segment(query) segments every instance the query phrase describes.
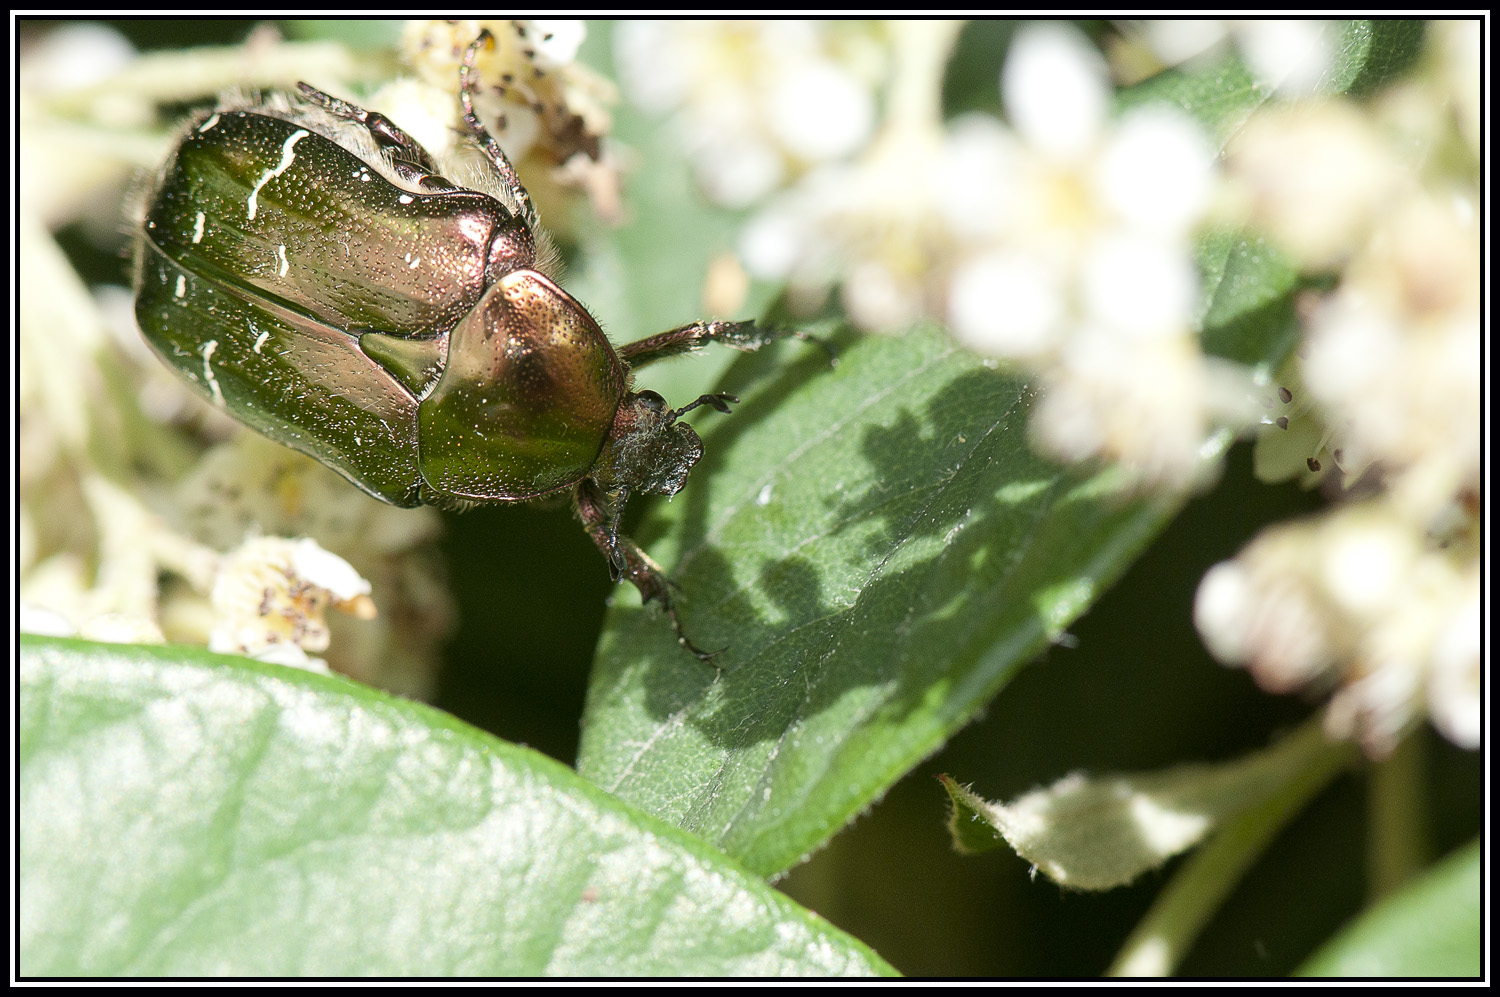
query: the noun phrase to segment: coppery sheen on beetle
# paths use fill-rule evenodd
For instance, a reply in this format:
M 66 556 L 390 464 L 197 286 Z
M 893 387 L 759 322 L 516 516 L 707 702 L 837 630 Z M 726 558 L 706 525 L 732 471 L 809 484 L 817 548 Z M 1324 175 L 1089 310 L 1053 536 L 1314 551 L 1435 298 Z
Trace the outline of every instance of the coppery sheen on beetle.
M 491 171 L 480 191 L 449 182 L 428 152 L 387 118 L 301 84 L 301 96 L 275 95 L 241 106 L 226 106 L 193 120 L 158 175 L 144 212 L 137 248 L 136 317 L 145 337 L 161 358 L 213 403 L 261 433 L 328 464 L 374 497 L 402 507 L 524 501 L 571 489 L 577 514 L 617 577 L 665 607 L 682 644 L 702 659 L 710 657 L 683 634 L 664 573 L 632 540 L 619 534 L 620 514 L 632 493 L 674 495 L 702 454 L 701 440 L 679 416 L 705 403 L 727 413 L 731 395 L 709 394 L 675 410 L 653 391 L 633 391 L 631 370 L 711 341 L 750 351 L 789 334 L 743 322 L 698 322 L 615 349 L 583 306 L 536 267 L 538 222 L 529 195 L 473 110 L 474 59 L 486 33 L 466 52 L 458 88 L 468 129 Z

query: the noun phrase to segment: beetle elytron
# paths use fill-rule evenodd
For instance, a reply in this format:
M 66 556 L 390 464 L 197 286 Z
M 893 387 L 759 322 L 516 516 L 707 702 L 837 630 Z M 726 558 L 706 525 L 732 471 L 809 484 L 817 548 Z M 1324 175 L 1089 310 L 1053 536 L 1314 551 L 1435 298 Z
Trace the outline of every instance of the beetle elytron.
M 687 640 L 673 608 L 666 575 L 634 542 L 619 533 L 620 514 L 631 494 L 676 494 L 702 453 L 701 439 L 678 417 L 705 403 L 725 413 L 734 396 L 712 393 L 672 410 L 656 392 L 632 390 L 631 369 L 715 341 L 747 352 L 788 334 L 743 322 L 697 322 L 615 349 L 582 305 L 535 268 L 537 216 L 513 166 L 474 112 L 475 55 L 491 38 L 484 32 L 466 51 L 458 85 L 464 121 L 491 174 L 483 191 L 455 185 L 425 149 L 388 119 L 300 83 L 300 97 L 278 95 L 205 114 L 191 124 L 157 177 L 146 205 L 137 252 L 136 317 L 145 337 L 160 357 L 217 406 L 266 436 L 317 458 L 378 499 L 403 507 L 523 501 L 571 489 L 577 515 L 612 569 L 666 609 L 682 645 L 704 660 L 711 656 Z

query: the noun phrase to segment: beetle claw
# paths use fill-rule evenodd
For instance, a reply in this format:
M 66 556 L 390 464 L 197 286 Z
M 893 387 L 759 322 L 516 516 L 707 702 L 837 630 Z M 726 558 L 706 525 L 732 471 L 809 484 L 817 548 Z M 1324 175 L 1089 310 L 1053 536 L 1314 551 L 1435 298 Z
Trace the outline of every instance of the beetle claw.
M 713 659 L 727 651 L 727 645 L 714 651 L 705 651 L 694 643 L 687 635 L 680 623 L 674 607 L 664 600 L 667 612 L 677 636 L 679 645 L 686 649 L 702 662 L 713 664 L 718 668 Z
M 678 637 L 678 643 L 700 660 L 706 663 L 714 664 L 717 669 L 719 667 L 714 659 L 726 651 L 728 646 L 712 651 L 705 651 L 695 645 L 686 635 L 679 632 Z
M 790 334 L 799 340 L 813 344 L 827 353 L 830 367 L 834 368 L 838 367 L 840 360 L 838 350 L 833 344 L 822 338 L 801 332 L 794 332 Z

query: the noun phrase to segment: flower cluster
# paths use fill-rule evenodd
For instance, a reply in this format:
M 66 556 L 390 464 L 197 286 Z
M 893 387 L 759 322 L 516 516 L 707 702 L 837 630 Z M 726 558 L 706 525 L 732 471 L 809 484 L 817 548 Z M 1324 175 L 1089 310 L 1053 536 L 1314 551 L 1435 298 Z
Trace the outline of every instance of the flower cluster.
M 293 541 L 275 536 L 250 539 L 226 556 L 216 576 L 210 596 L 216 620 L 207 645 L 213 651 L 248 655 L 282 664 L 326 670 L 326 663 L 306 653 L 326 651 L 331 639 L 324 613 L 331 605 L 361 619 L 373 619 L 377 612 L 370 597 L 371 585 L 343 560 L 307 538 Z
M 578 20 L 416 20 L 407 22 L 402 35 L 402 54 L 415 75 L 396 79 L 372 95 L 371 103 L 407 127 L 423 146 L 443 160 L 456 152 L 465 133 L 453 95 L 464 53 L 482 31 L 489 31 L 493 43 L 477 52 L 475 67 L 480 86 L 475 109 L 512 161 L 545 218 L 553 225 L 565 225 L 571 213 L 562 209 L 570 191 L 586 190 L 600 214 L 609 218 L 618 212 L 618 174 L 603 140 L 612 126 L 610 109 L 617 99 L 613 84 L 575 59 L 585 36 L 585 24 Z
M 68 225 L 97 241 L 103 257 L 124 257 L 121 188 L 131 176 L 160 166 L 178 122 L 158 119 L 158 108 L 206 100 L 231 87 L 291 89 L 302 78 L 346 96 L 350 80 L 373 75 L 369 65 L 334 42 L 286 42 L 261 32 L 242 47 L 139 55 L 121 38 L 101 26 L 77 24 L 29 38 L 22 55 L 21 134 L 23 196 L 17 218 L 22 295 L 18 328 L 18 558 L 22 631 L 121 642 L 186 642 L 312 667 L 320 664 L 412 696 L 432 693 L 437 655 L 453 615 L 437 562 L 438 516 L 431 510 L 397 510 L 365 496 L 322 465 L 239 429 L 225 415 L 196 399 L 149 350 L 135 327 L 129 290 L 109 283 L 88 287 L 52 235 Z M 558 53 L 540 36 L 536 60 L 568 81 L 571 50 Z M 565 87 L 568 106 L 592 125 L 591 111 Z M 451 115 L 457 66 L 445 90 Z
M 1053 25 L 1025 28 L 1014 38 L 1000 83 L 1009 126 L 988 113 L 943 120 L 941 81 L 960 26 L 947 22 L 915 22 L 870 32 L 891 68 L 878 127 L 852 108 L 862 61 L 846 53 L 842 72 L 831 69 L 839 35 L 828 33 L 806 72 L 787 66 L 811 44 L 785 44 L 773 54 L 760 35 L 744 59 L 708 61 L 703 53 L 729 43 L 741 29 L 694 25 L 697 56 L 657 57 L 651 66 L 702 66 L 702 72 L 658 68 L 626 92 L 652 95 L 651 107 L 681 106 L 676 123 L 710 191 L 729 203 L 746 204 L 781 180 L 794 182 L 768 197 L 741 233 L 740 254 L 752 276 L 785 284 L 794 306 L 811 312 L 836 288 L 848 317 L 870 331 L 899 331 L 926 317 L 941 319 L 968 346 L 1033 371 L 1045 387 L 1032 426 L 1043 449 L 1068 461 L 1104 457 L 1122 463 L 1144 487 L 1182 488 L 1200 477 L 1202 443 L 1226 411 L 1243 412 L 1244 378 L 1227 380 L 1198 350 L 1193 319 L 1199 296 L 1191 239 L 1209 209 L 1215 182 L 1215 150 L 1196 124 L 1177 109 L 1151 105 L 1114 119 L 1105 62 L 1073 29 Z M 826 141 L 816 155 L 784 140 L 788 129 L 820 134 Z M 654 26 L 655 51 L 672 53 L 673 28 Z M 712 134 L 705 121 L 739 122 L 737 139 Z M 802 98 L 795 105 L 769 97 L 795 84 Z M 781 26 L 779 32 L 807 36 L 816 26 Z M 740 173 L 713 165 L 722 153 Z
M 1428 65 L 1366 106 L 1345 101 L 1309 100 L 1266 111 L 1250 122 L 1229 149 L 1229 171 L 1254 222 L 1278 240 L 1305 270 L 1336 274 L 1334 291 L 1305 303 L 1305 340 L 1281 394 L 1289 413 L 1263 429 L 1256 466 L 1274 480 L 1295 474 L 1370 493 L 1320 517 L 1267 530 L 1233 561 L 1214 568 L 1200 587 L 1196 619 L 1205 640 L 1221 661 L 1246 665 L 1267 689 L 1338 685 L 1327 719 L 1331 732 L 1359 739 L 1370 755 L 1384 755 L 1424 712 L 1455 744 L 1478 747 L 1481 711 L 1479 519 L 1481 472 L 1479 149 L 1470 109 L 1478 84 L 1478 24 L 1451 22 L 1431 26 Z
M 1025 25 L 1012 36 L 999 80 L 1004 119 L 976 111 L 945 120 L 942 83 L 959 27 L 936 21 L 865 30 L 879 57 L 843 44 L 850 32 L 806 24 L 767 30 L 709 24 L 632 29 L 619 37 L 628 93 L 651 110 L 669 111 L 706 190 L 723 203 L 753 208 L 737 245 L 748 273 L 783 286 L 794 311 L 815 312 L 834 294 L 852 322 L 869 331 L 901 331 L 924 319 L 938 319 L 966 346 L 1029 371 L 1040 388 L 1030 427 L 1037 448 L 1066 461 L 1105 459 L 1122 467 L 1137 487 L 1181 492 L 1210 480 L 1215 430 L 1255 424 L 1254 394 L 1269 393 L 1256 462 L 1267 479 L 1338 477 L 1383 489 L 1374 501 L 1332 512 L 1323 523 L 1279 527 L 1205 582 L 1198 618 L 1207 642 L 1224 660 L 1247 663 L 1268 689 L 1343 682 L 1328 723 L 1377 754 L 1390 747 L 1424 706 L 1457 743 L 1473 744 L 1478 660 L 1462 629 L 1474 621 L 1480 455 L 1478 208 L 1479 72 L 1477 26 L 1453 21 L 1429 26 L 1427 64 L 1367 102 L 1318 95 L 1337 90 L 1342 24 L 1308 21 L 1124 24 L 1106 45 L 1110 62 L 1073 27 Z M 1242 226 L 1329 292 L 1299 299 L 1306 339 L 1275 381 L 1203 354 L 1197 332 L 1205 308 L 1195 247 L 1208 226 Z M 1208 63 L 1242 66 L 1259 107 L 1237 122 L 1223 157 L 1197 122 L 1175 106 L 1133 103 L 1118 112 L 1111 80 Z M 1366 555 L 1400 569 L 1384 583 L 1363 575 L 1352 590 L 1343 572 Z M 888 64 L 886 88 L 876 93 L 863 70 Z M 787 137 L 816 131 L 825 141 L 814 150 Z M 780 96 L 795 83 L 800 102 Z
M 1477 558 L 1427 545 L 1390 502 L 1370 501 L 1347 504 L 1321 517 L 1268 528 L 1233 560 L 1217 565 L 1202 579 L 1194 617 L 1210 651 L 1223 662 L 1248 666 L 1261 686 L 1271 693 L 1336 686 L 1326 721 L 1331 735 L 1358 739 L 1370 756 L 1388 755 L 1416 718 L 1427 712 L 1442 732 L 1461 747 L 1477 748 L 1480 734 L 1480 579 Z
M 706 195 L 730 207 L 745 207 L 820 164 L 842 161 L 863 148 L 870 139 L 876 118 L 876 85 L 886 71 L 889 40 L 879 24 L 844 22 L 825 25 L 797 21 L 681 22 L 628 21 L 616 26 L 616 61 L 624 89 L 637 104 L 656 114 L 674 111 L 676 131 Z

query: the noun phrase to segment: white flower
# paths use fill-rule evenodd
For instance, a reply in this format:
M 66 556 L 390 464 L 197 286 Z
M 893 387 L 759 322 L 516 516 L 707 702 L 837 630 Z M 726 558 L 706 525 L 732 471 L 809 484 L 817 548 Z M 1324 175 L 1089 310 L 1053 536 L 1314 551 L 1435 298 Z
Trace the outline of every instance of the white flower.
M 1197 61 L 1215 54 L 1231 41 L 1236 44 L 1258 84 L 1287 97 L 1311 93 L 1324 79 L 1331 65 L 1336 41 L 1336 28 L 1331 22 L 1316 20 L 1255 20 L 1243 21 L 1166 19 L 1140 22 L 1139 28 L 1144 42 L 1164 64 L 1173 65 Z
M 1426 29 L 1433 34 L 1435 54 L 1442 85 L 1451 96 L 1460 132 L 1475 155 L 1479 154 L 1483 137 L 1482 120 L 1483 105 L 1482 22 L 1477 19 L 1429 21 Z
M 549 69 L 558 68 L 573 62 L 586 34 L 585 23 L 580 19 L 533 19 L 524 22 L 525 38 L 535 53 L 534 58 L 538 65 Z
M 813 162 L 827 161 L 844 157 L 863 147 L 873 132 L 874 106 L 870 91 L 838 64 L 829 59 L 817 59 L 796 66 L 778 80 L 766 97 L 769 128 L 785 150 L 798 159 Z
M 1430 523 L 1454 504 L 1471 502 L 1480 489 L 1482 409 L 1480 370 L 1479 239 L 1473 216 L 1458 203 L 1420 196 L 1398 204 L 1351 266 L 1337 294 L 1312 316 L 1303 373 L 1309 392 L 1326 406 L 1338 450 L 1355 462 L 1377 461 L 1390 473 L 1392 491 L 1419 523 Z
M 18 632 L 46 636 L 70 637 L 76 635 L 76 629 L 63 614 L 49 608 L 22 602 L 18 609 Z
M 1124 115 L 1102 148 L 1097 168 L 1097 183 L 1101 199 L 1129 229 L 1156 234 L 1165 239 L 1180 239 L 1191 233 L 1205 215 L 1217 181 L 1214 152 L 1201 128 L 1179 111 L 1159 106 L 1151 106 L 1133 110 Z
M 1014 358 L 1039 357 L 1054 351 L 1064 328 L 1065 300 L 1057 271 L 1018 251 L 998 251 L 966 261 L 958 267 L 950 283 L 946 314 L 956 338 L 978 351 Z
M 1480 746 L 1483 727 L 1482 673 L 1482 645 L 1483 623 L 1481 616 L 1479 572 L 1471 571 L 1466 583 L 1469 594 L 1441 627 L 1433 651 L 1427 686 L 1428 705 L 1433 724 L 1451 741 L 1464 749 L 1475 750 Z
M 1197 300 L 1199 288 L 1196 269 L 1182 248 L 1144 237 L 1127 229 L 1100 236 L 1080 259 L 1077 276 L 1082 313 L 1087 319 L 1135 343 L 1168 336 L 1183 337 L 1189 328 L 1191 312 Z
M 1152 487 L 1183 488 L 1195 484 L 1204 470 L 1200 453 L 1206 433 L 1207 379 L 1203 356 L 1189 336 L 1171 335 L 1148 339 L 1133 339 L 1114 329 L 1075 330 L 1057 362 L 1043 370 L 1044 390 L 1032 414 L 1031 435 L 1040 450 L 1068 462 L 1100 458 L 1120 463 L 1138 482 Z
M 323 614 L 330 605 L 363 619 L 374 618 L 375 607 L 369 596 L 370 585 L 346 562 L 306 538 L 294 541 L 276 537 L 250 539 L 226 557 L 212 585 L 211 601 L 218 618 L 209 639 L 209 650 L 260 657 L 269 653 L 270 660 L 301 665 L 308 661 L 304 652 L 323 652 L 329 647 L 329 631 Z
M 431 152 L 440 156 L 455 146 L 462 129 L 453 95 L 465 51 L 487 29 L 493 41 L 476 53 L 474 64 L 481 85 L 474 99 L 479 115 L 529 182 L 540 186 L 550 173 L 521 166 L 522 159 L 533 158 L 550 167 L 561 166 L 579 153 L 598 162 L 601 138 L 611 129 L 609 106 L 616 100 L 613 85 L 574 60 L 585 34 L 585 24 L 576 20 L 414 20 L 406 23 L 402 37 L 403 55 L 420 80 L 399 80 L 375 95 L 370 102 L 405 127 Z M 414 85 L 425 85 L 429 94 L 413 93 Z
M 944 147 L 936 162 L 935 207 L 945 224 L 958 239 L 980 245 L 992 243 L 998 233 L 1008 230 L 1021 206 L 1018 202 L 1025 192 L 1019 181 L 1019 172 L 1025 156 L 1024 147 L 1014 133 L 995 118 L 986 114 L 968 113 L 951 121 L 943 139 Z
M 1479 727 L 1479 617 L 1477 564 L 1451 551 L 1434 550 L 1391 501 L 1379 498 L 1342 507 L 1322 516 L 1267 528 L 1234 559 L 1208 571 L 1199 587 L 1193 617 L 1207 648 L 1224 664 L 1246 667 L 1262 687 L 1273 692 L 1336 686 L 1325 720 L 1330 735 L 1359 741 L 1370 756 L 1386 756 L 1425 711 L 1449 738 L 1464 747 L 1476 746 Z
M 1310 94 L 1323 82 L 1332 64 L 1336 39 L 1334 25 L 1326 20 L 1266 20 L 1234 22 L 1234 33 L 1242 53 L 1258 82 L 1271 87 L 1284 97 Z
M 1398 165 L 1367 114 L 1344 101 L 1318 101 L 1263 109 L 1252 116 L 1226 149 L 1229 174 L 1245 199 L 1251 218 L 1306 268 L 1319 269 L 1338 265 L 1361 243 L 1375 214 L 1386 208 L 1402 180 Z
M 83 639 L 109 643 L 148 644 L 165 643 L 165 639 L 159 626 L 151 619 L 123 614 L 105 614 L 87 620 L 79 627 L 78 636 Z
M 1004 103 L 1017 132 L 1013 145 L 989 140 L 986 151 L 1008 196 L 989 239 L 1003 248 L 957 266 L 947 300 L 949 321 L 959 339 L 981 351 L 1023 360 L 1041 375 L 1046 389 L 1033 415 L 1032 437 L 1043 450 L 1063 460 L 1106 459 L 1120 463 L 1144 487 L 1182 488 L 1201 480 L 1200 452 L 1212 420 L 1225 405 L 1215 397 L 1221 383 L 1199 352 L 1191 318 L 1200 292 L 1190 238 L 1206 212 L 1215 185 L 1214 151 L 1196 123 L 1169 107 L 1138 107 L 1112 123 L 1106 113 L 1110 98 L 1103 62 L 1093 48 L 1072 29 L 1048 25 L 1018 34 L 1003 72 Z
M 1101 56 L 1075 30 L 1059 25 L 1044 25 L 1023 30 L 1014 39 L 1003 70 L 1002 87 L 1005 107 L 1011 122 L 1027 145 L 1041 154 L 1063 162 L 1083 160 L 1093 152 L 1107 116 L 1109 94 L 1108 71 Z
M 673 127 L 707 196 L 725 206 L 744 207 L 768 195 L 786 181 L 820 165 L 846 159 L 867 145 L 875 127 L 875 87 L 882 75 L 885 43 L 878 28 L 862 25 L 800 21 L 751 22 L 739 21 L 658 22 L 624 21 L 615 29 L 615 58 L 624 89 L 636 104 L 656 114 L 673 113 Z

